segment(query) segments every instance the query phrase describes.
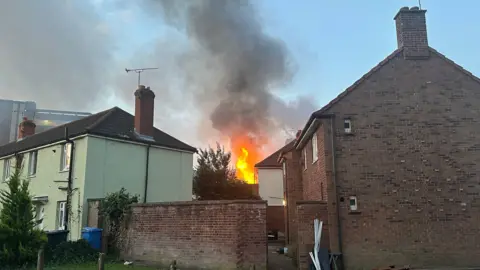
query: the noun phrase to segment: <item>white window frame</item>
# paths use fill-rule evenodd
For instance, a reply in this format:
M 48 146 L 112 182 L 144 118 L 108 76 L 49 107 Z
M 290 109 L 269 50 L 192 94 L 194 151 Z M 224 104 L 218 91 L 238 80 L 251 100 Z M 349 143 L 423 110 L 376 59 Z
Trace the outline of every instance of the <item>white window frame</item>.
M 283 176 L 286 177 L 286 161 L 283 161 L 282 164 Z
M 303 169 L 306 170 L 307 170 L 307 149 L 306 145 L 303 149 L 303 156 L 304 160 L 303 164 L 304 162 Z
M 44 224 L 43 223 L 45 211 L 45 206 L 42 204 L 40 204 L 35 207 L 37 207 L 36 216 L 37 225 L 37 229 L 42 230 L 43 230 L 44 226 L 43 226 Z
M 71 158 L 70 153 L 71 155 L 71 150 L 72 144 L 70 143 L 64 143 L 62 147 L 60 172 L 61 171 L 69 171 L 70 167 Z
M 355 196 L 350 196 L 349 199 L 349 207 L 350 211 L 357 211 L 358 209 L 358 204 L 357 197 Z
M 351 121 L 352 123 L 351 119 L 347 118 L 345 119 L 344 120 L 344 129 L 345 133 L 349 134 L 352 133 L 352 125 Z M 348 127 L 345 126 L 348 125 Z
M 312 141 L 312 163 L 315 163 L 318 159 L 318 140 L 317 135 L 315 132 L 314 134 L 311 141 Z
M 66 229 L 65 228 L 65 224 L 66 208 L 66 201 L 62 201 L 58 202 L 58 211 L 57 213 L 58 225 L 57 229 L 62 230 Z
M 29 160 L 28 175 L 31 176 L 35 176 L 37 171 L 38 152 L 39 151 L 33 151 L 29 153 Z
M 6 158 L 8 159 L 4 159 L 3 175 L 3 179 L 4 181 L 8 181 L 10 179 L 11 175 L 11 158 Z

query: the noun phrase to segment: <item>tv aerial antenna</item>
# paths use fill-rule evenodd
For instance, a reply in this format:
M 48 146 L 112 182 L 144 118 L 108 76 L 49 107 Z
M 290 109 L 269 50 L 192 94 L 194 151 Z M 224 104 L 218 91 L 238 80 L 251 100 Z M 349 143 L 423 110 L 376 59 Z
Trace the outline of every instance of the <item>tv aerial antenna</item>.
M 159 68 L 145 68 L 129 69 L 125 68 L 125 70 L 127 73 L 132 72 L 134 72 L 138 74 L 138 85 L 140 85 L 141 74 L 143 71 L 150 70 L 155 70 Z
M 418 0 L 419 8 L 421 11 L 422 9 L 422 7 L 421 0 Z

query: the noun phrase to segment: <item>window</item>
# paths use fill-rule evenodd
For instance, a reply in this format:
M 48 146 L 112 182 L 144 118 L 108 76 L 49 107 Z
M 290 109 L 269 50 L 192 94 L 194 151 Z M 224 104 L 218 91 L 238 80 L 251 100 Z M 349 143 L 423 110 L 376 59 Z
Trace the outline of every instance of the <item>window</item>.
M 317 137 L 316 133 L 315 133 L 312 138 L 312 163 L 313 163 L 318 160 L 318 152 Z
M 11 175 L 11 159 L 5 159 L 4 162 L 3 175 L 3 179 L 4 181 L 8 181 Z
M 44 205 L 37 205 L 36 208 L 36 226 L 39 230 L 43 230 L 43 223 L 45 210 Z
M 352 131 L 351 123 L 351 119 L 344 119 L 344 127 L 345 133 L 346 133 L 350 134 Z
M 65 229 L 65 222 L 66 206 L 66 202 L 64 201 L 60 202 L 58 202 L 57 221 L 57 229 L 61 230 Z
M 306 146 L 303 150 L 304 163 L 303 166 L 304 170 L 308 169 L 307 168 L 307 155 Z
M 349 207 L 351 211 L 356 211 L 358 210 L 357 199 L 355 196 L 351 196 L 349 199 Z
M 72 144 L 68 143 L 63 145 L 63 148 L 61 160 L 61 171 L 68 171 L 70 168 L 70 164 L 71 156 L 70 158 Z
M 36 175 L 37 165 L 37 160 L 38 152 L 36 151 L 32 151 L 34 152 L 30 152 L 29 157 L 29 163 L 28 172 L 29 176 L 33 176 Z
M 283 161 L 282 166 L 283 164 L 283 176 L 286 177 L 286 161 Z

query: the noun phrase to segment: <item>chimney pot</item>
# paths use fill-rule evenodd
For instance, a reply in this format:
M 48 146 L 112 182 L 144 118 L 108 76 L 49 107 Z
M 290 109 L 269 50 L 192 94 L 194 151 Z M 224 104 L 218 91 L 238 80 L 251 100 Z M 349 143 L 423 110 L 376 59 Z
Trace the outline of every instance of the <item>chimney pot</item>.
M 23 121 L 19 124 L 18 131 L 18 140 L 24 139 L 25 137 L 30 136 L 35 134 L 35 131 L 36 125 L 32 120 L 28 120 L 28 118 L 27 117 L 23 117 Z
M 135 98 L 135 106 L 134 127 L 136 132 L 141 135 L 149 137 L 153 137 L 153 133 L 154 129 L 153 125 L 154 119 L 154 104 L 155 94 L 150 88 L 140 84 L 134 94 Z
M 430 55 L 429 45 L 428 44 L 426 20 L 426 10 L 422 10 L 418 7 L 407 8 L 409 7 L 402 7 L 394 18 L 396 22 L 396 27 L 398 48 L 403 48 L 403 52 L 405 59 L 428 59 Z

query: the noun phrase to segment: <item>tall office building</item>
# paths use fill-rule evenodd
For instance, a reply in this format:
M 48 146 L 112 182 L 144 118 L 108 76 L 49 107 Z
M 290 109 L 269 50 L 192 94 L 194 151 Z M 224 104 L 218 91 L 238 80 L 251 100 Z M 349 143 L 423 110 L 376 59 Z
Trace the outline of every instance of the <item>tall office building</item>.
M 25 117 L 32 120 L 37 124 L 36 133 L 38 133 L 53 127 L 77 120 L 92 114 L 83 112 L 61 111 L 55 110 L 37 109 L 36 102 L 26 101 L 22 101 L 6 100 L 0 99 L 0 146 L 16 140 L 18 136 L 18 125 L 23 119 Z

